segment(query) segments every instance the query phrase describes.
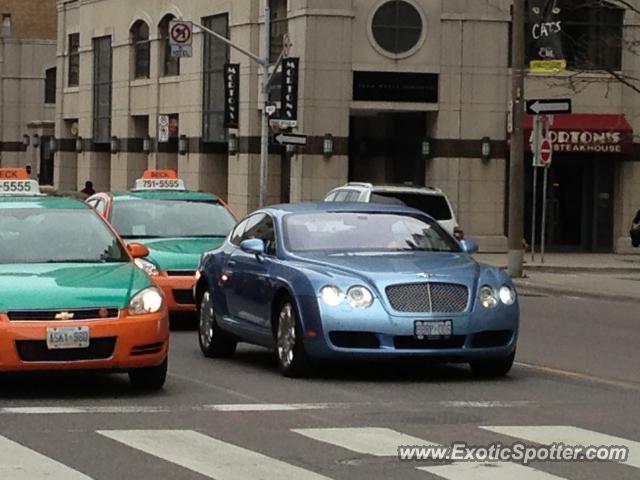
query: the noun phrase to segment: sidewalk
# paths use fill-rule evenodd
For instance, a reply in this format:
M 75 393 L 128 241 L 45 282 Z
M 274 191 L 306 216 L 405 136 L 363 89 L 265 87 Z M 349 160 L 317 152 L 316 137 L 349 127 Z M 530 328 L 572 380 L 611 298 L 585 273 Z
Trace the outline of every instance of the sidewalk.
M 540 293 L 552 295 L 574 296 L 622 301 L 640 302 L 640 255 L 594 254 L 563 254 L 555 253 L 545 255 L 545 264 L 541 263 L 540 255 L 536 254 L 536 262 L 531 262 L 530 252 L 525 257 L 525 278 L 514 279 L 520 293 Z M 477 261 L 504 268 L 507 264 L 507 254 L 474 254 Z

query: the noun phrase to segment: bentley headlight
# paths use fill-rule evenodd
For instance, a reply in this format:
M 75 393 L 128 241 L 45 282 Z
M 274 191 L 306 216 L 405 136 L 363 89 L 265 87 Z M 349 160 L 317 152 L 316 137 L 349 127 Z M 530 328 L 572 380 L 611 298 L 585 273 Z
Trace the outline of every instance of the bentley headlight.
M 154 276 L 159 274 L 158 267 L 153 263 L 149 261 L 142 258 L 136 258 L 134 261 L 137 266 L 150 276 Z
M 162 293 L 155 287 L 150 287 L 142 290 L 133 296 L 129 303 L 128 310 L 130 315 L 141 315 L 155 313 L 162 309 L 164 302 Z
M 373 295 L 370 290 L 365 287 L 361 286 L 355 286 L 350 288 L 347 292 L 347 298 L 351 306 L 355 308 L 367 308 L 372 304 L 373 300 Z
M 331 285 L 326 285 L 320 289 L 320 296 L 324 302 L 328 305 L 332 306 L 336 306 L 340 304 L 344 299 L 344 295 L 342 291 L 338 287 Z
M 479 293 L 479 298 L 481 303 L 484 308 L 490 309 L 495 307 L 498 303 L 498 295 L 495 289 L 491 286 L 485 285 L 480 288 Z
M 503 285 L 499 291 L 499 297 L 503 304 L 507 305 L 511 305 L 515 302 L 516 296 L 516 292 L 511 286 L 507 285 Z

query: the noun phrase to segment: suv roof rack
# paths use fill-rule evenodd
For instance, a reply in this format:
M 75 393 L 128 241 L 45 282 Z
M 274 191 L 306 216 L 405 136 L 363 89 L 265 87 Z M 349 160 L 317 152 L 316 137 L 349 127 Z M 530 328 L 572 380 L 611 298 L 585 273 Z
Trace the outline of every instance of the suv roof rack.
M 357 186 L 362 187 L 373 188 L 373 184 L 365 182 L 349 182 L 345 185 L 348 186 Z

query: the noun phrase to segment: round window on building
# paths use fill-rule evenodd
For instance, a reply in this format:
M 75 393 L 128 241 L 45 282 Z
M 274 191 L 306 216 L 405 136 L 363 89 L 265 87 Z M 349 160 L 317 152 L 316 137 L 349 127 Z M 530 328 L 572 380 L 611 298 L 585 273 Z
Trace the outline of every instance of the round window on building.
M 373 17 L 371 27 L 371 31 L 374 39 L 378 46 L 387 52 L 397 55 L 405 54 L 415 48 L 421 40 L 423 31 L 423 20 L 421 15 L 417 8 L 406 0 L 391 0 L 384 3 L 378 8 Z

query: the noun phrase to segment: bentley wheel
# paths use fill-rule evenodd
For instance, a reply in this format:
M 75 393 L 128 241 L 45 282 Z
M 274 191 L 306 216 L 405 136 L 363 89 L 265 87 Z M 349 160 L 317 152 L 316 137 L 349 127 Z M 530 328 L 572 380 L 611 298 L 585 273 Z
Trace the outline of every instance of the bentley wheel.
M 232 356 L 235 352 L 237 345 L 237 340 L 229 334 L 221 330 L 217 324 L 211 296 L 209 291 L 205 291 L 203 295 L 199 307 L 198 327 L 199 335 L 199 342 L 201 350 L 204 356 L 211 358 L 223 358 Z
M 285 300 L 281 306 L 277 319 L 278 321 L 276 339 L 278 361 L 279 367 L 283 375 L 287 377 L 303 377 L 308 375 L 311 367 L 309 358 L 304 348 L 298 319 L 293 305 L 290 300 Z
M 515 358 L 515 350 L 512 354 L 506 357 L 476 360 L 469 363 L 474 374 L 480 377 L 485 377 L 492 378 L 505 376 L 511 369 Z

